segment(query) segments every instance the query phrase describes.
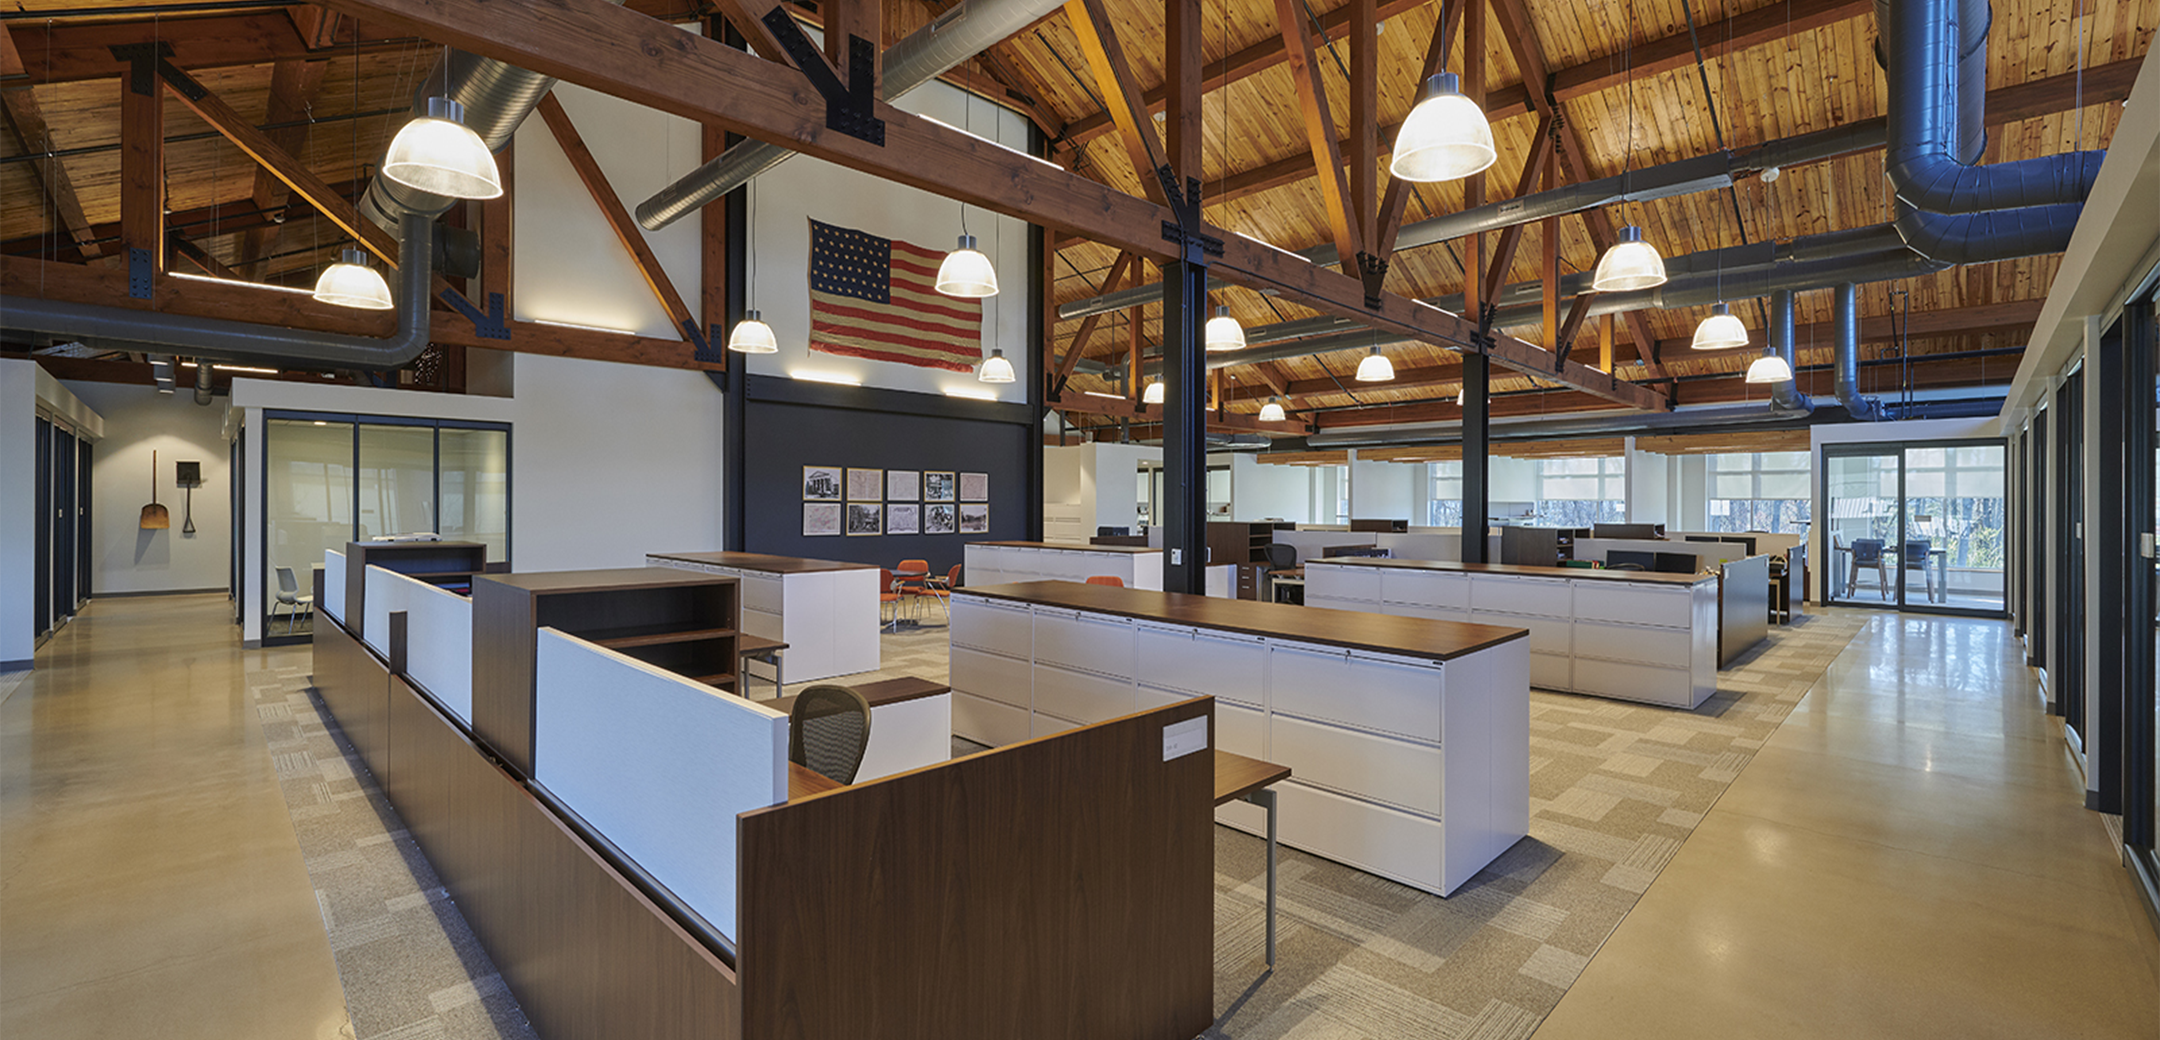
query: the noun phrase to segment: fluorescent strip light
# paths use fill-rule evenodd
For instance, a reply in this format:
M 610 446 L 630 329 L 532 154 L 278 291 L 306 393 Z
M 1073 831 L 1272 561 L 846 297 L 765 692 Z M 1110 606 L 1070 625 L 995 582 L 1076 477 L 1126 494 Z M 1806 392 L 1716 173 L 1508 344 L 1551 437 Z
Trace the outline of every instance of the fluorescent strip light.
M 1127 400 L 1126 395 L 1094 391 L 1083 391 L 1087 395 L 1116 400 Z
M 794 379 L 835 385 L 862 386 L 861 378 L 844 374 L 812 371 L 793 371 L 788 374 Z
M 1069 172 L 1054 163 L 991 138 L 985 137 L 966 128 L 953 125 L 928 115 L 918 115 L 917 118 L 935 123 L 948 129 L 1001 149 L 1019 157 L 1025 158 L 1063 172 Z M 996 101 L 992 100 L 992 104 L 1002 108 Z
M 211 367 L 215 371 L 223 371 L 262 374 L 280 374 L 281 370 L 277 369 L 245 366 L 237 366 L 213 363 Z M 197 367 L 197 362 L 191 362 L 182 363 L 187 367 L 193 368 Z
M 994 391 L 980 390 L 969 388 L 956 388 L 948 387 L 943 391 L 947 396 L 990 401 L 996 401 L 1000 399 Z
M 532 323 L 619 335 L 637 335 L 635 331 L 622 329 L 539 318 L 527 319 Z
M 301 288 L 215 277 L 182 272 L 167 272 L 172 277 L 254 289 L 277 291 L 297 294 L 312 297 L 313 293 L 312 288 Z

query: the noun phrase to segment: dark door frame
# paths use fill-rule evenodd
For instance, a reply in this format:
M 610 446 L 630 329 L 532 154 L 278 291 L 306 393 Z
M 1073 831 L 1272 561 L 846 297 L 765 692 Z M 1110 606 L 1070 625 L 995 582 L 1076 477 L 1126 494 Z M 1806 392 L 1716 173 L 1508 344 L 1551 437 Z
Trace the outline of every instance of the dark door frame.
M 1823 475 L 1814 513 L 1827 528 L 1829 513 L 1828 464 L 1832 458 L 1885 457 L 1895 458 L 1898 472 L 1897 495 L 1898 508 L 1896 544 L 1902 546 L 1908 535 L 1909 512 L 1907 505 L 1906 450 L 1916 447 L 2002 447 L 2006 480 L 2010 465 L 2010 453 L 2006 437 L 1940 439 L 1914 443 L 1900 441 L 1823 444 L 1817 464 Z M 2006 485 L 2003 606 L 1993 610 L 1910 602 L 1906 585 L 1908 572 L 1901 555 L 1893 606 L 1900 612 L 1968 617 L 2005 618 L 2009 616 L 2010 543 L 2016 532 L 2009 519 L 2009 489 Z M 1833 598 L 1826 586 L 1824 600 L 1825 604 L 1878 607 L 1863 600 Z

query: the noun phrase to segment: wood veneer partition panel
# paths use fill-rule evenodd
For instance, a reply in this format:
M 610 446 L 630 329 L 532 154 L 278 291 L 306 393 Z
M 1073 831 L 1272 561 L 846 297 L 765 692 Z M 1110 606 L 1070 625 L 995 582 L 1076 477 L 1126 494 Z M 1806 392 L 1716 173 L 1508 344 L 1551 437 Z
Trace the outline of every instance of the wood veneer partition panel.
M 945 1040 L 960 1036 L 1145 1040 L 1188 1040 L 1212 1024 L 1213 758 L 1204 751 L 1164 762 L 1164 727 L 1205 716 L 1213 739 L 1213 700 L 1198 698 L 740 816 L 742 999 L 744 1033 L 759 1038 L 828 1037 Z
M 474 671 L 472 729 L 474 736 L 523 776 L 532 775 L 534 666 L 534 602 L 529 590 L 483 577 L 473 583 Z
M 313 641 L 313 681 L 317 692 L 369 772 L 381 774 L 388 745 L 387 719 L 389 674 L 385 665 L 339 623 L 318 614 Z

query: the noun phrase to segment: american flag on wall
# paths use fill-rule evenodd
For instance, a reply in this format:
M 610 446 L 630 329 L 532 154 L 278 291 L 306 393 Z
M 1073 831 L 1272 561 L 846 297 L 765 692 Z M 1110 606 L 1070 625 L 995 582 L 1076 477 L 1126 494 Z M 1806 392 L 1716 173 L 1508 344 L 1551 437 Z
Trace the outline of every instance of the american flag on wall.
M 982 309 L 980 301 L 941 295 L 934 287 L 943 252 L 811 220 L 810 280 L 811 298 L 811 349 L 828 353 L 971 373 L 982 360 Z

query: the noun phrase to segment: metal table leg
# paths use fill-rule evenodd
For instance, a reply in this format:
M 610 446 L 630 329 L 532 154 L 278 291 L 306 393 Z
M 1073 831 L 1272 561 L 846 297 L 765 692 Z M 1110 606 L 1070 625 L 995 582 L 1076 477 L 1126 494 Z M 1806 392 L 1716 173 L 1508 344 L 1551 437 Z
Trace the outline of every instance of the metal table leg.
M 1246 794 L 1243 799 L 1264 808 L 1266 818 L 1266 965 L 1271 971 L 1276 965 L 1277 898 L 1277 798 L 1275 790 L 1264 788 Z

